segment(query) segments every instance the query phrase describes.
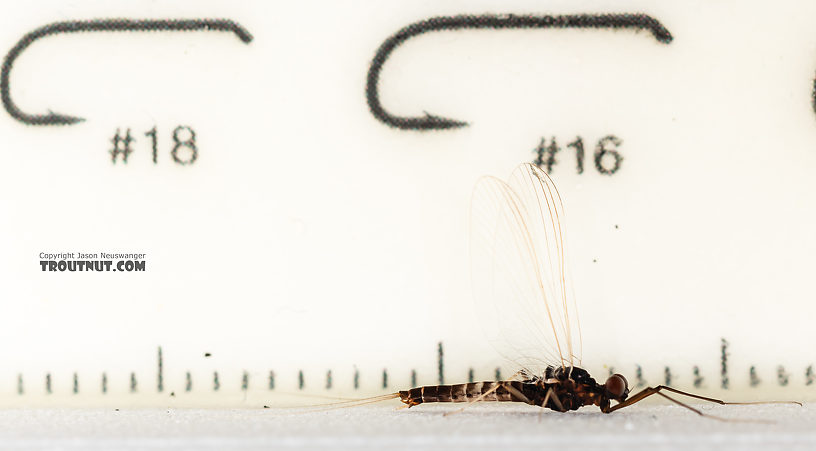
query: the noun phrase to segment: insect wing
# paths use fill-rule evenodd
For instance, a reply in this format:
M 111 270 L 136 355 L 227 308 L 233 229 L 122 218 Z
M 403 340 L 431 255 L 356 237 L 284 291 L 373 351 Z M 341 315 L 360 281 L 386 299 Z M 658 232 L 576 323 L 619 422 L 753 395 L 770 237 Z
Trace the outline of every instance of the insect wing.
M 524 163 L 513 172 L 508 182 L 489 176 L 481 177 L 474 190 L 471 208 L 471 232 L 470 241 L 473 293 L 478 312 L 489 340 L 502 355 L 530 373 L 541 375 L 547 365 L 580 366 L 581 340 L 575 300 L 567 270 L 564 248 L 563 207 L 559 193 L 549 176 L 534 165 Z

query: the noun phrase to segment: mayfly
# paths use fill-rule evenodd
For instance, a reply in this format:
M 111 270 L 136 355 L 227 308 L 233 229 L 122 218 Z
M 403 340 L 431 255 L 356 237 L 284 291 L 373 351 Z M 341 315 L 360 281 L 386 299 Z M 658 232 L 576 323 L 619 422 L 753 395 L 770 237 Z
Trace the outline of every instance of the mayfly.
M 365 403 L 398 398 L 408 407 L 431 402 L 472 402 L 491 401 L 520 402 L 561 412 L 573 411 L 585 406 L 598 406 L 603 413 L 610 413 L 634 404 L 652 395 L 658 395 L 699 415 L 724 420 L 707 414 L 672 397 L 666 392 L 720 404 L 755 404 L 729 402 L 682 391 L 663 385 L 648 387 L 632 395 L 626 378 L 620 374 L 613 374 L 600 384 L 581 366 L 581 335 L 575 300 L 565 254 L 564 211 L 561 197 L 551 178 L 534 164 L 521 164 L 506 181 L 490 176 L 481 177 L 474 189 L 471 208 L 471 257 L 474 298 L 479 315 L 485 319 L 488 338 L 504 357 L 520 366 L 521 370 L 508 380 L 445 385 L 424 386 L 359 401 Z

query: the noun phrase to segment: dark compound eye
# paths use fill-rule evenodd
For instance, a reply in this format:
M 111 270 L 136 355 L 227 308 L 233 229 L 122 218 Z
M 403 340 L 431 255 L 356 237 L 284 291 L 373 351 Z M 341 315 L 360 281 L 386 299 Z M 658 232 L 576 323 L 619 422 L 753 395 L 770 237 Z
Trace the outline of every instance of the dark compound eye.
M 608 394 L 611 399 L 620 399 L 628 393 L 628 383 L 624 376 L 618 374 L 614 374 L 609 377 L 605 383 L 605 388 Z

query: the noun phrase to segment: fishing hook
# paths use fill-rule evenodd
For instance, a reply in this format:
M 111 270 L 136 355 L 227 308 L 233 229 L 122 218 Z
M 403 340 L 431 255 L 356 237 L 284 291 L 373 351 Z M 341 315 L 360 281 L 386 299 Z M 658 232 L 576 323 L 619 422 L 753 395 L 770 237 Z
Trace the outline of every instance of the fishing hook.
M 67 33 L 92 32 L 108 32 L 137 31 L 141 32 L 158 31 L 209 31 L 232 32 L 243 42 L 248 44 L 252 41 L 253 37 L 247 30 L 235 22 L 225 19 L 182 19 L 178 20 L 166 19 L 157 20 L 147 19 L 117 19 L 98 19 L 83 21 L 71 21 L 57 22 L 38 28 L 22 37 L 6 56 L 0 74 L 0 95 L 6 111 L 14 118 L 28 125 L 71 125 L 83 121 L 83 118 L 59 114 L 49 111 L 48 114 L 40 115 L 24 113 L 12 100 L 10 90 L 10 73 L 14 63 L 21 53 L 37 40 L 52 35 Z
M 367 75 L 366 96 L 371 113 L 380 121 L 392 127 L 405 130 L 436 130 L 460 128 L 469 124 L 457 120 L 436 116 L 426 112 L 423 117 L 403 117 L 394 115 L 385 110 L 380 100 L 378 86 L 381 72 L 384 64 L 397 47 L 414 37 L 430 32 L 469 29 L 529 29 L 562 28 L 628 28 L 649 30 L 657 41 L 668 44 L 673 38 L 669 31 L 658 21 L 652 17 L 644 14 L 608 14 L 590 15 L 586 14 L 549 16 L 521 15 L 464 15 L 436 17 L 413 23 L 403 28 L 385 40 L 376 52 Z

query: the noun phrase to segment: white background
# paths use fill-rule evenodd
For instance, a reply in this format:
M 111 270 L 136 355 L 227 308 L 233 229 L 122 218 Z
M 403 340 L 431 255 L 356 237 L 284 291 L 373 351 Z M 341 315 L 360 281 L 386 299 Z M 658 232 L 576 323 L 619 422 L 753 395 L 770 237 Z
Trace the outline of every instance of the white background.
M 803 2 L 556 2 L 524 1 L 376 2 L 348 2 L 68 2 L 52 1 L 6 9 L 0 20 L 0 48 L 11 48 L 25 33 L 50 22 L 101 17 L 156 18 L 229 18 L 245 26 L 256 38 L 247 46 L 228 33 L 100 33 L 46 38 L 34 44 L 15 62 L 11 94 L 24 111 L 41 114 L 50 110 L 85 117 L 88 122 L 68 127 L 31 127 L 1 114 L 0 215 L 0 393 L 11 402 L 84 402 L 71 394 L 72 372 L 78 372 L 83 396 L 98 394 L 100 373 L 108 373 L 110 396 L 128 396 L 129 372 L 137 372 L 141 395 L 155 392 L 157 346 L 164 350 L 166 391 L 183 391 L 185 371 L 192 373 L 196 389 L 186 399 L 209 393 L 214 369 L 222 376 L 222 393 L 214 403 L 240 403 L 241 372 L 249 372 L 254 399 L 264 399 L 267 371 L 275 370 L 278 390 L 297 390 L 297 372 L 303 369 L 308 390 L 320 391 L 331 368 L 336 393 L 349 393 L 355 366 L 363 391 L 379 390 L 383 368 L 388 370 L 391 389 L 407 387 L 412 368 L 421 383 L 436 383 L 436 345 L 445 343 L 446 382 L 465 381 L 472 366 L 478 379 L 490 379 L 501 360 L 481 338 L 479 311 L 472 309 L 467 244 L 469 196 L 476 179 L 483 174 L 506 176 L 518 163 L 531 160 L 542 137 L 555 137 L 563 148 L 552 174 L 565 200 L 570 254 L 584 331 L 584 364 L 601 379 L 609 365 L 631 377 L 640 364 L 649 383 L 660 383 L 668 365 L 678 386 L 691 388 L 693 365 L 701 367 L 706 393 L 719 389 L 720 338 L 729 340 L 731 390 L 746 389 L 751 364 L 763 382 L 740 397 L 787 396 L 812 399 L 813 386 L 805 386 L 805 368 L 814 362 L 811 281 L 815 218 L 810 201 L 816 157 L 816 117 L 811 106 L 816 49 L 811 20 L 816 8 Z M 385 64 L 380 85 L 384 107 L 402 116 L 431 113 L 468 121 L 471 126 L 451 131 L 409 132 L 388 128 L 370 115 L 363 92 L 369 64 L 380 42 L 404 26 L 429 17 L 468 13 L 564 14 L 639 11 L 657 18 L 675 37 L 669 46 L 658 42 L 646 31 L 620 30 L 463 31 L 427 34 L 400 47 Z M 147 252 L 146 273 L 41 273 L 39 252 Z M 598 174 L 590 160 L 596 141 L 611 133 L 622 139 L 623 168 L 612 176 Z M 192 166 L 178 166 L 170 160 L 171 131 L 186 124 L 197 130 L 199 158 Z M 111 164 L 109 152 L 116 129 L 130 128 L 136 140 L 128 165 Z M 589 156 L 580 176 L 567 143 L 582 136 Z M 152 165 L 146 131 L 158 127 L 159 163 Z M 790 385 L 780 389 L 775 378 L 779 364 L 790 374 Z M 55 395 L 44 396 L 44 377 L 51 372 Z M 26 396 L 15 394 L 19 374 L 24 375 Z

